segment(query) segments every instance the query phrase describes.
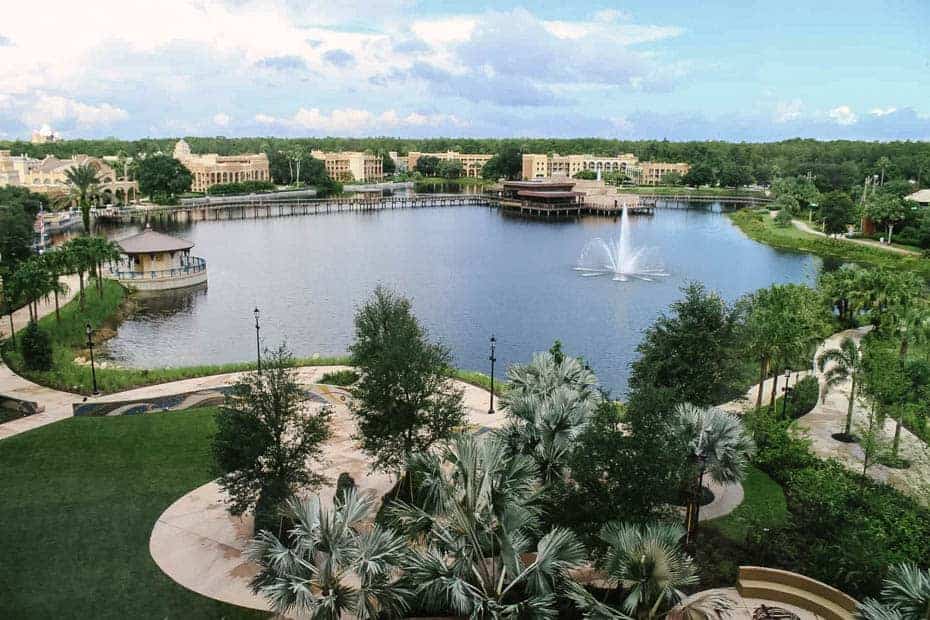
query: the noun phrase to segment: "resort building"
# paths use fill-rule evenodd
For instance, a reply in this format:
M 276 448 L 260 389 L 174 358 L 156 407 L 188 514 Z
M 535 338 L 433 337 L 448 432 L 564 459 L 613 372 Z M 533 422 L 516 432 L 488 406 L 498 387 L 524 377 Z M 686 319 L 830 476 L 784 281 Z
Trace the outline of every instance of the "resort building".
M 905 200 L 911 201 L 922 207 L 926 207 L 930 206 L 930 189 L 922 189 L 906 196 L 905 195 Z M 0 174 L 2 174 L 1 170 Z
M 48 125 L 43 125 L 41 129 L 32 132 L 30 140 L 32 144 L 41 144 L 58 142 L 62 140 L 61 136 Z
M 311 150 L 311 156 L 324 162 L 326 173 L 333 179 L 340 182 L 349 182 L 356 181 L 360 182 L 381 181 L 383 177 L 383 162 L 380 156 L 369 153 L 353 151 L 329 152 L 318 150 Z
M 499 199 L 501 207 L 505 210 L 532 217 L 542 216 L 547 217 L 568 217 L 580 215 L 584 207 L 585 193 L 574 191 L 575 181 L 504 181 L 499 192 Z
M 432 153 L 412 151 L 408 153 L 407 160 L 407 170 L 414 171 L 420 158 L 425 156 L 434 157 L 442 161 L 451 161 L 456 160 L 461 162 L 463 167 L 462 176 L 476 178 L 481 177 L 481 172 L 484 166 L 494 155 L 492 154 L 479 154 L 463 153 L 449 150 L 441 153 Z
M 223 156 L 215 153 L 192 155 L 189 144 L 181 138 L 174 147 L 173 157 L 182 163 L 191 172 L 193 177 L 191 190 L 197 192 L 206 192 L 212 185 L 250 181 L 271 181 L 268 157 L 265 153 Z
M 126 258 L 111 268 L 111 274 L 119 281 L 140 291 L 157 291 L 182 288 L 202 284 L 207 281 L 206 261 L 202 258 L 189 255 L 194 246 L 191 242 L 154 231 L 147 227 L 143 232 L 116 242 Z
M 8 150 L 0 150 L 0 186 L 12 185 L 25 187 L 32 191 L 49 194 L 60 193 L 67 193 L 71 186 L 66 174 L 76 166 L 89 165 L 96 169 L 99 182 L 95 198 L 101 204 L 127 203 L 138 198 L 138 185 L 136 181 L 131 181 L 120 177 L 113 168 L 102 159 L 85 155 L 75 155 L 68 159 L 62 159 L 49 155 L 42 159 L 31 158 L 25 155 L 15 156 Z
M 395 151 L 389 151 L 388 155 L 394 164 L 395 168 L 395 172 L 404 173 L 408 171 L 408 164 L 407 157 L 401 156 Z
M 583 171 L 592 171 L 596 173 L 624 173 L 634 183 L 644 185 L 658 185 L 664 175 L 670 172 L 677 172 L 683 175 L 691 168 L 687 163 L 641 162 L 631 152 L 614 156 L 607 157 L 586 154 L 578 155 L 542 154 L 524 154 L 522 158 L 522 176 L 524 180 L 556 178 L 570 178 Z

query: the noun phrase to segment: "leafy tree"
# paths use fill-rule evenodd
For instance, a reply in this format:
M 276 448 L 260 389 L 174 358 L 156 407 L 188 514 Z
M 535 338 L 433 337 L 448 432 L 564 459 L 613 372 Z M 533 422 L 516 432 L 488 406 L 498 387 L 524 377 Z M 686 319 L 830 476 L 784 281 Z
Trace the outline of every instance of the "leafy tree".
M 828 234 L 845 233 L 848 225 L 854 223 L 855 219 L 855 207 L 851 199 L 847 193 L 839 191 L 834 191 L 823 195 L 820 204 L 820 216 L 824 223 L 824 232 Z
M 774 220 L 777 226 L 785 228 L 791 226 L 793 221 L 792 212 L 787 208 L 782 208 L 778 210 L 778 211 Z
M 435 156 L 425 155 L 418 158 L 415 168 L 415 170 L 428 177 L 437 176 L 440 162 L 439 158 Z
M 814 184 L 806 178 L 802 177 L 783 177 L 775 179 L 772 183 L 772 192 L 776 197 L 783 196 L 791 196 L 798 202 L 802 209 L 806 209 L 810 206 L 820 201 L 820 193 Z
M 348 617 L 370 620 L 400 617 L 407 611 L 411 593 L 407 588 L 392 581 L 408 553 L 404 538 L 376 524 L 369 529 L 369 516 L 373 509 L 373 500 L 352 490 L 346 492 L 341 503 L 333 509 L 323 508 L 317 495 L 306 499 L 291 498 L 287 503 L 287 516 L 294 525 L 283 538 L 263 529 L 248 545 L 245 556 L 260 566 L 260 572 L 250 581 L 253 592 L 264 597 L 278 614 L 297 614 L 317 620 L 337 620 Z
M 884 582 L 880 600 L 867 598 L 857 608 L 857 618 L 861 620 L 927 620 L 930 616 L 930 570 L 919 568 L 915 563 L 902 563 L 892 567 Z
M 470 434 L 455 438 L 442 453 L 422 452 L 412 456 L 407 469 L 418 483 L 413 502 L 394 502 L 388 512 L 392 523 L 416 544 L 405 569 L 405 582 L 414 592 L 415 599 L 429 611 L 481 618 L 518 617 L 524 614 L 534 617 L 554 617 L 557 597 L 567 579 L 567 571 L 581 564 L 585 557 L 585 549 L 570 530 L 555 527 L 537 539 L 540 526 L 539 513 L 532 504 L 538 485 L 537 473 L 531 458 L 514 454 L 493 437 L 481 441 Z M 527 554 L 535 552 L 535 558 L 527 560 Z
M 382 170 L 385 175 L 393 175 L 396 171 L 396 165 L 394 161 L 387 152 L 382 152 L 380 156 L 382 160 Z
M 482 168 L 482 177 L 486 179 L 496 179 L 503 178 L 511 180 L 522 178 L 522 150 L 512 145 L 504 145 Z
M 230 514 L 239 515 L 254 507 L 256 531 L 267 530 L 277 531 L 277 511 L 296 490 L 316 488 L 325 480 L 322 476 L 308 469 L 307 462 L 322 456 L 322 445 L 330 436 L 331 410 L 325 407 L 314 413 L 307 409 L 308 396 L 298 382 L 293 366 L 293 358 L 282 344 L 278 349 L 266 354 L 266 363 L 262 371 L 246 374 L 235 384 L 216 416 L 217 430 L 213 444 L 213 452 L 220 485 L 229 496 Z
M 632 365 L 632 373 L 629 381 L 631 400 L 635 398 L 635 393 L 647 386 L 667 389 L 674 395 L 673 402 L 691 402 L 702 406 L 727 401 L 741 390 L 740 379 L 740 363 L 738 357 L 740 313 L 737 308 L 729 305 L 716 293 L 707 291 L 701 283 L 690 283 L 682 289 L 684 297 L 671 305 L 671 315 L 662 314 L 646 332 L 636 351 L 641 355 Z
M 877 192 L 870 195 L 866 200 L 864 213 L 870 219 L 878 224 L 886 227 L 887 233 L 887 242 L 891 243 L 893 233 L 895 225 L 904 220 L 907 214 L 906 208 L 903 201 L 899 198 L 889 193 L 881 192 Z
M 853 264 L 846 264 L 834 271 L 822 271 L 818 277 L 818 288 L 831 302 L 841 322 L 848 326 L 855 324 L 854 317 L 856 308 L 854 303 L 860 275 L 861 267 Z
M 4 268 L 11 272 L 16 268 L 17 264 L 33 255 L 33 241 L 35 236 L 33 224 L 36 214 L 27 212 L 21 205 L 13 204 L 11 205 L 0 205 L 0 268 Z
M 667 186 L 677 186 L 682 184 L 683 180 L 683 175 L 678 172 L 673 171 L 667 173 L 662 176 L 661 180 L 661 184 Z
M 27 369 L 35 371 L 47 371 L 52 369 L 52 348 L 49 336 L 45 331 L 41 329 L 36 321 L 32 320 L 28 324 L 23 333 L 20 344 L 24 364 Z
M 141 161 L 137 171 L 137 178 L 140 191 L 155 200 L 175 201 L 177 195 L 190 191 L 193 179 L 190 171 L 179 161 L 168 155 L 152 155 Z
M 862 358 L 859 346 L 851 337 L 845 337 L 837 348 L 827 349 L 818 356 L 817 362 L 820 372 L 824 373 L 825 385 L 823 393 L 824 400 L 830 390 L 850 382 L 848 397 L 847 413 L 843 436 L 848 440 L 852 440 L 852 431 L 853 413 L 860 381 L 860 374 L 862 370 Z
M 456 159 L 451 160 L 441 160 L 436 167 L 436 176 L 448 179 L 455 179 L 461 177 L 464 169 L 461 161 Z
M 442 345 L 430 342 L 411 311 L 409 301 L 379 286 L 370 300 L 355 315 L 355 342 L 349 347 L 354 364 L 362 376 L 355 388 L 352 410 L 358 424 L 360 446 L 371 457 L 373 469 L 399 472 L 410 455 L 426 451 L 437 441 L 450 437 L 455 429 L 461 427 L 465 420 L 462 400 L 463 392 L 455 387 L 450 378 L 451 352 Z
M 751 174 L 748 168 L 734 163 L 727 163 L 721 169 L 718 175 L 719 184 L 724 187 L 731 187 L 738 188 L 750 184 L 752 181 Z
M 691 166 L 690 170 L 683 176 L 683 182 L 692 187 L 699 187 L 712 184 L 715 178 L 714 170 L 708 163 L 700 162 Z
M 88 163 L 75 166 L 67 170 L 65 174 L 68 183 L 76 188 L 78 196 L 78 203 L 81 211 L 85 235 L 90 233 L 90 200 L 100 182 L 98 174 L 98 169 L 94 166 Z
M 698 584 L 699 577 L 691 557 L 683 551 L 680 542 L 685 533 L 682 527 L 676 524 L 652 523 L 643 526 L 632 524 L 614 522 L 606 525 L 600 535 L 609 550 L 599 565 L 612 583 L 617 583 L 622 602 L 620 611 L 601 601 L 575 582 L 570 585 L 569 596 L 584 614 L 585 618 L 597 618 L 607 620 L 649 620 L 663 617 L 686 597 L 682 589 Z
M 890 348 L 878 338 L 868 338 L 865 342 L 863 354 L 861 383 L 863 395 L 870 401 L 874 413 L 881 420 L 890 415 L 897 421 L 891 456 L 896 459 L 898 453 L 904 401 L 909 387 L 904 361 Z

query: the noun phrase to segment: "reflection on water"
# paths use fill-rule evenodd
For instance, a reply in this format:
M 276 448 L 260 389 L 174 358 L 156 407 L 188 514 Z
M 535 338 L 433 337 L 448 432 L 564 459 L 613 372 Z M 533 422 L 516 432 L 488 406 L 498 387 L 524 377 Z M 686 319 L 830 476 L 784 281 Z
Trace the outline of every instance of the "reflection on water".
M 494 208 L 448 207 L 261 219 L 201 222 L 171 231 L 196 243 L 193 253 L 208 259 L 209 290 L 189 291 L 165 301 L 144 300 L 142 312 L 124 323 L 109 344 L 110 355 L 124 364 L 145 367 L 217 363 L 251 359 L 254 355 L 254 307 L 262 309 L 262 336 L 270 347 L 285 339 L 297 356 L 344 354 L 353 337 L 353 314 L 377 284 L 385 284 L 412 298 L 413 308 L 431 334 L 450 346 L 460 367 L 487 370 L 487 340 L 492 331 L 497 337 L 500 368 L 525 359 L 560 338 L 569 352 L 585 355 L 609 389 L 622 392 L 643 330 L 680 295 L 680 286 L 691 280 L 701 280 L 730 300 L 773 282 L 813 281 L 822 263 L 810 255 L 782 252 L 749 240 L 723 215 L 710 209 L 659 209 L 654 217 L 630 217 L 630 226 L 637 243 L 655 248 L 670 276 L 659 281 L 618 284 L 607 279 L 577 277 L 573 268 L 581 249 L 591 238 L 617 236 L 619 223 L 613 218 L 588 218 L 578 221 L 546 222 L 504 217 Z

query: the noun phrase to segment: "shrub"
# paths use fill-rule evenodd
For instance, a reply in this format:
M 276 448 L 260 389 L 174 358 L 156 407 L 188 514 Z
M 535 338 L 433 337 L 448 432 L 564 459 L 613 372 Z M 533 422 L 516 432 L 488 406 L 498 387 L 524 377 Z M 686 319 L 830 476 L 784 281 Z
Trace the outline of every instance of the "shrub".
M 355 489 L 356 485 L 354 478 L 347 472 L 342 472 L 338 477 L 336 486 L 336 490 L 334 498 L 334 504 L 339 505 L 343 504 L 346 494 Z
M 792 216 L 788 209 L 782 208 L 775 217 L 775 221 L 776 225 L 784 227 L 790 226 L 792 221 Z
M 342 386 L 348 386 L 353 384 L 358 381 L 359 377 L 358 373 L 352 370 L 347 369 L 338 371 L 324 373 L 319 382 L 323 384 Z
M 51 370 L 52 366 L 52 348 L 50 339 L 48 334 L 38 326 L 37 322 L 31 321 L 24 331 L 21 341 L 21 351 L 26 368 L 30 370 L 43 371 Z
M 798 381 L 789 399 L 788 410 L 788 416 L 792 419 L 796 419 L 808 413 L 816 406 L 820 393 L 820 387 L 818 379 L 813 376 L 808 376 Z
M 207 191 L 207 195 L 216 196 L 242 194 L 271 191 L 275 189 L 275 185 L 268 181 L 246 181 L 242 182 L 236 182 L 219 184 L 211 186 Z

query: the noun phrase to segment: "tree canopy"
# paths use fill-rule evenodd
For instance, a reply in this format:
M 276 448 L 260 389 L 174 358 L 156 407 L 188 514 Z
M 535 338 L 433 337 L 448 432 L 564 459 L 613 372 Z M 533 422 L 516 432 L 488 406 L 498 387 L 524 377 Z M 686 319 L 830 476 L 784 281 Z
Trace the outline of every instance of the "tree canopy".
M 140 191 L 154 200 L 174 201 L 177 195 L 190 191 L 192 183 L 192 174 L 181 162 L 168 155 L 152 155 L 141 161 L 138 166 L 137 177 Z

